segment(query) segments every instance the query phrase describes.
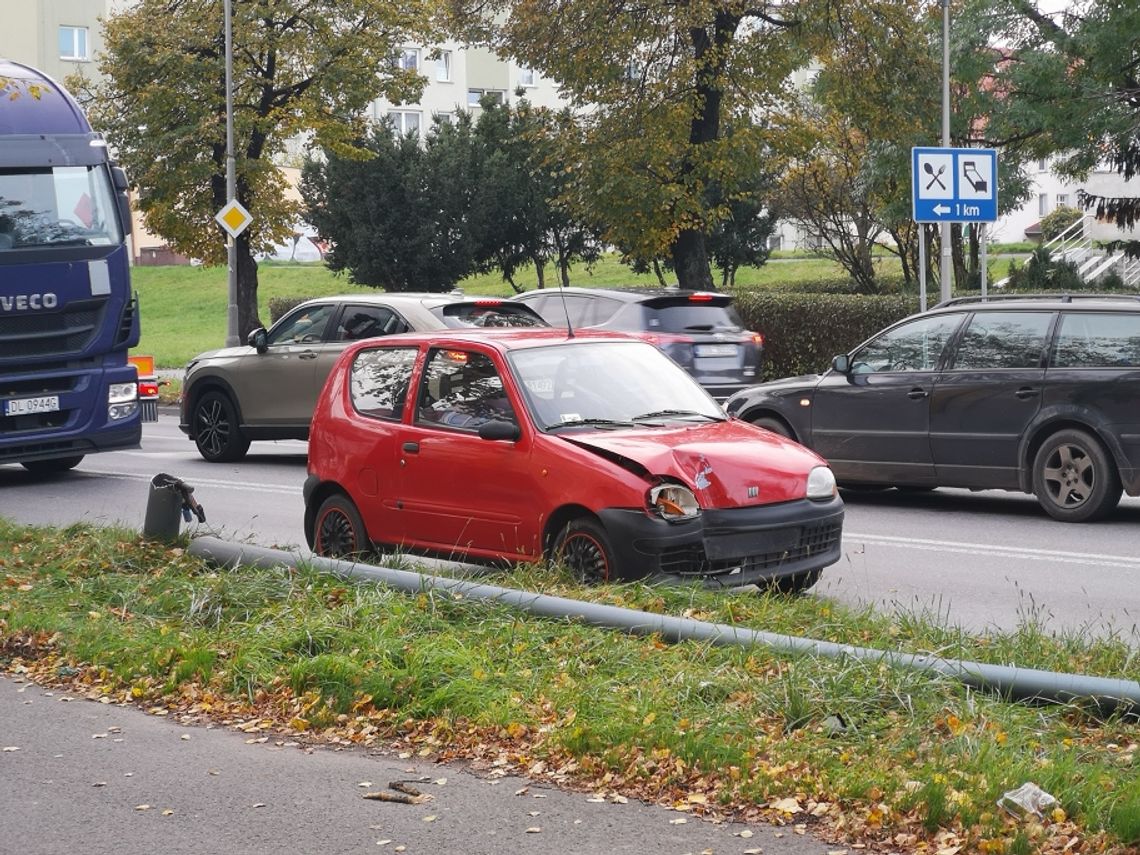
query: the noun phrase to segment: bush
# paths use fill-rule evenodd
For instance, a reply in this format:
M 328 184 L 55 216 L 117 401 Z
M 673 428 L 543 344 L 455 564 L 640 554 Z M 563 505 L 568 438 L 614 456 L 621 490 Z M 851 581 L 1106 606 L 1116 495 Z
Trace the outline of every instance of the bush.
M 268 303 L 268 308 L 270 316 L 270 325 L 274 323 L 298 305 L 312 298 L 313 297 L 272 297 Z
M 1075 208 L 1063 206 L 1057 208 L 1044 217 L 1040 222 L 1042 241 L 1046 242 L 1058 236 L 1072 225 L 1083 218 L 1083 212 Z
M 904 295 L 810 294 L 748 290 L 735 293 L 735 304 L 747 329 L 760 331 L 765 337 L 762 379 L 767 380 L 824 371 L 834 355 L 846 352 L 891 323 L 918 311 L 917 296 Z

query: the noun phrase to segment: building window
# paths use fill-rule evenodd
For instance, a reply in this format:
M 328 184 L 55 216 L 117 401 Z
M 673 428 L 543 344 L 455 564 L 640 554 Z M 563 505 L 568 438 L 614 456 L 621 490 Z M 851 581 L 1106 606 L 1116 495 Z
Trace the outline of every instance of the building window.
M 438 58 L 436 60 L 436 80 L 439 82 L 452 82 L 452 51 L 440 51 Z
M 1044 216 L 1049 213 L 1048 194 L 1043 193 L 1038 195 L 1038 212 L 1039 216 Z
M 1047 159 L 1043 158 L 1038 160 L 1037 168 L 1039 172 L 1048 172 L 1048 163 Z
M 455 125 L 455 114 L 452 112 L 437 112 L 433 114 L 433 119 L 440 125 Z
M 421 120 L 421 113 L 417 111 L 411 111 L 389 110 L 386 117 L 395 132 L 402 136 L 414 133 L 418 136 L 420 132 Z
M 414 71 L 419 68 L 419 49 L 407 48 L 401 51 L 397 61 L 398 67 L 404 70 Z
M 624 79 L 630 82 L 638 82 L 644 77 L 644 70 L 641 64 L 635 59 L 630 59 L 623 70 L 623 75 Z
M 1069 204 L 1069 198 L 1068 194 L 1058 194 L 1056 198 L 1056 203 L 1058 207 L 1067 207 Z
M 476 108 L 480 106 L 481 99 L 486 96 L 495 104 L 500 104 L 504 103 L 504 97 L 505 93 L 501 90 L 469 89 L 467 101 L 469 107 Z
M 73 26 L 59 26 L 59 59 L 84 61 L 89 60 L 88 39 L 88 28 Z
M 526 67 L 519 67 L 518 84 L 521 86 L 532 87 L 536 86 L 536 74 L 533 69 Z

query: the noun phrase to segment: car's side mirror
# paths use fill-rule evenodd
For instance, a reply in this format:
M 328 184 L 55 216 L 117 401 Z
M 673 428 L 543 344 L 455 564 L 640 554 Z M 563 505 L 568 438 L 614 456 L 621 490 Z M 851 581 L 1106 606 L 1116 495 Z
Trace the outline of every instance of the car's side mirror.
M 850 357 L 846 354 L 841 354 L 833 357 L 832 364 L 833 369 L 839 373 L 846 374 L 850 373 L 851 367 Z
M 498 419 L 494 419 L 481 424 L 478 429 L 478 434 L 481 439 L 490 440 L 504 440 L 517 441 L 521 434 L 518 425 L 509 421 Z
M 247 344 L 256 349 L 258 353 L 263 353 L 267 351 L 267 331 L 262 327 L 258 327 L 250 332 L 247 338 Z

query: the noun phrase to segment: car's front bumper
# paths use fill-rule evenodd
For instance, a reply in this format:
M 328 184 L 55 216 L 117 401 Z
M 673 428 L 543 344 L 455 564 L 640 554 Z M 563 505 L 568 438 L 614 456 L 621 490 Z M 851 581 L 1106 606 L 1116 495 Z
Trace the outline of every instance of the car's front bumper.
M 761 584 L 828 566 L 840 558 L 844 510 L 842 500 L 836 497 L 828 501 L 799 500 L 773 505 L 721 510 L 704 510 L 696 520 L 671 522 L 649 516 L 643 511 L 631 509 L 607 509 L 599 514 L 614 547 L 618 575 L 625 579 L 653 575 L 681 581 L 700 581 L 708 587 L 725 588 Z

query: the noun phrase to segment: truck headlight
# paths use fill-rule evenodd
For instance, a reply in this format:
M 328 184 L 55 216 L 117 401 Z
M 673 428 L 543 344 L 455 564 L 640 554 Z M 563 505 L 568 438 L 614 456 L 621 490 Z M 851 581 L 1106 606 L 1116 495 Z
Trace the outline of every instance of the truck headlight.
M 659 516 L 667 520 L 677 520 L 694 518 L 700 514 L 700 507 L 693 493 L 686 487 L 680 484 L 668 483 L 658 485 L 650 489 L 647 498 L 648 508 Z
M 826 466 L 817 466 L 810 471 L 807 481 L 806 496 L 810 499 L 820 500 L 835 497 L 837 489 L 836 480 L 831 469 Z
M 128 418 L 136 413 L 138 409 L 138 398 L 137 385 L 134 381 L 126 383 L 113 383 L 109 385 L 108 396 L 108 420 L 116 421 Z

